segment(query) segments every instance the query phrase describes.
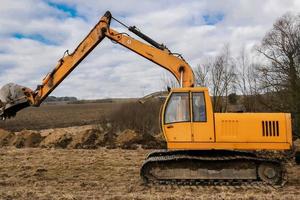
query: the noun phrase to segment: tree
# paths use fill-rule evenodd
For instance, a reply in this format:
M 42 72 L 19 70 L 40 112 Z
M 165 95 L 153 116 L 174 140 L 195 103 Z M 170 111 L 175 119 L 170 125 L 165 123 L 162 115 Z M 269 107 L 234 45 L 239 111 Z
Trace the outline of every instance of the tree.
M 240 51 L 239 55 L 236 60 L 238 66 L 236 70 L 237 75 L 236 84 L 238 90 L 242 97 L 241 103 L 242 103 L 245 109 L 245 111 L 250 112 L 254 112 L 258 110 L 258 102 L 259 88 L 257 78 L 257 73 L 256 69 L 258 68 L 259 64 L 254 62 L 253 61 L 247 53 L 244 47 Z
M 265 65 L 259 68 L 260 74 L 261 87 L 266 95 L 264 95 L 270 99 L 269 106 L 274 110 L 292 112 L 294 121 L 294 128 L 299 136 L 300 126 L 300 15 L 285 14 L 275 22 L 272 29 L 264 36 L 261 45 L 256 49 L 270 61 Z
M 209 76 L 209 75 L 211 64 L 209 60 L 208 60 L 205 62 L 207 63 L 202 66 L 203 65 L 197 65 L 196 70 L 195 68 L 195 73 L 196 85 L 204 87 L 208 87 L 210 81 Z
M 212 93 L 213 107 L 214 111 L 219 112 L 225 112 L 227 109 L 228 101 L 228 97 L 229 93 L 233 90 L 234 80 L 236 76 L 234 72 L 235 68 L 235 64 L 233 59 L 230 53 L 229 45 L 225 45 L 221 52 L 218 55 L 207 60 L 202 66 L 198 65 L 195 75 L 196 77 L 196 81 L 197 85 L 205 86 L 209 87 Z

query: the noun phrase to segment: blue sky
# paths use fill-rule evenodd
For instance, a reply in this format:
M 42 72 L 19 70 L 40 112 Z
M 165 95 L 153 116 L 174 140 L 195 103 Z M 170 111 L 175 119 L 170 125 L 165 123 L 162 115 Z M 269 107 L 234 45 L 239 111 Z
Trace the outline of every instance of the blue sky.
M 229 44 L 232 54 L 237 56 L 243 47 L 248 52 L 253 52 L 253 47 L 258 44 L 277 18 L 288 12 L 300 12 L 300 3 L 296 0 L 287 1 L 277 0 L 243 0 L 239 1 L 231 0 L 224 1 L 210 0 L 191 0 L 187 1 L 175 0 L 149 1 L 125 0 L 121 3 L 116 0 L 109 1 L 71 0 L 28 0 L 18 1 L 2 0 L 0 10 L 0 86 L 9 82 L 13 82 L 30 87 L 34 89 L 48 72 L 54 67 L 67 48 L 71 53 L 105 12 L 106 10 L 110 10 L 114 16 L 129 25 L 136 25 L 139 29 L 159 42 L 167 45 L 172 51 L 181 53 L 190 64 L 194 68 L 212 56 L 216 55 L 225 44 Z M 75 96 L 80 98 L 137 97 L 163 89 L 163 77 L 168 76 L 168 72 L 122 47 L 106 39 L 100 44 L 54 92 L 53 95 L 60 96 Z M 112 23 L 112 28 L 122 32 L 126 30 L 117 23 Z
M 48 5 L 54 8 L 62 11 L 68 14 L 70 18 L 71 17 L 78 17 L 79 15 L 77 11 L 75 6 L 68 5 L 64 3 L 59 3 L 48 1 L 46 1 Z
M 206 25 L 214 25 L 221 22 L 224 18 L 226 16 L 222 13 L 219 13 L 215 14 L 211 13 L 213 14 L 207 14 L 203 15 L 203 18 Z
M 43 36 L 44 35 L 38 34 L 34 34 L 30 35 L 30 34 L 17 33 L 13 33 L 11 36 L 14 38 L 22 40 L 25 39 L 34 40 L 38 42 L 42 43 L 46 45 L 59 45 L 53 41 L 50 40 Z

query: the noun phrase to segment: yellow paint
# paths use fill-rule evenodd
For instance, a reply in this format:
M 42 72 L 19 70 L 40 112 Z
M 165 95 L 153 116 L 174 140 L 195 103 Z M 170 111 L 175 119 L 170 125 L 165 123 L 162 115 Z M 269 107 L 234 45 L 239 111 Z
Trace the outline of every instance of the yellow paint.
M 167 125 L 164 126 L 164 131 L 165 129 L 166 134 L 168 137 L 168 141 L 172 142 L 181 141 L 179 142 L 184 142 L 188 141 L 190 142 L 192 141 L 191 136 L 191 123 L 189 122 L 183 122 L 181 123 L 175 123 Z
M 193 142 L 213 142 L 215 141 L 214 130 L 214 124 L 212 108 L 210 97 L 207 89 L 203 91 L 205 99 L 206 107 L 207 121 L 205 122 L 194 122 L 194 120 L 193 119 L 192 126 L 192 134 L 194 138 Z M 194 112 L 200 112 L 198 111 L 193 109 L 192 105 L 190 109 L 194 111 L 190 113 L 192 114 Z M 192 94 L 193 90 L 192 91 L 191 89 L 190 94 Z
M 174 149 L 195 150 L 215 150 L 213 149 L 220 150 L 290 150 L 292 146 L 291 147 L 291 143 L 264 143 L 260 142 L 256 143 L 229 143 L 231 142 L 225 143 L 218 142 L 212 143 L 209 142 L 205 143 L 196 143 L 185 142 L 187 143 L 179 142 L 169 142 L 167 143 L 168 149 Z
M 286 127 L 287 129 L 286 116 L 288 114 L 282 113 L 215 113 L 216 140 L 218 142 L 287 142 L 287 136 Z M 266 121 L 267 123 L 271 122 L 271 126 L 272 134 L 270 132 L 267 136 L 263 136 L 263 132 L 262 121 Z M 279 134 L 273 134 L 273 122 L 278 120 L 279 126 Z
M 205 95 L 207 119 L 207 122 L 193 122 L 192 116 L 193 108 L 190 108 L 191 121 L 182 123 L 180 122 L 169 124 L 164 124 L 164 117 L 162 117 L 162 123 L 164 134 L 168 144 L 169 149 L 204 149 L 208 150 L 213 149 L 255 150 L 261 150 L 265 149 L 280 150 L 284 150 L 291 149 L 292 145 L 291 118 L 290 113 L 213 113 L 211 101 L 207 88 L 197 87 L 191 88 L 185 87 L 187 88 L 176 88 L 171 91 L 163 109 L 162 116 L 164 116 L 164 112 L 170 98 L 171 94 L 178 92 L 187 92 L 190 94 L 193 92 L 203 92 Z M 167 130 L 166 126 L 171 126 L 177 124 L 171 130 Z M 189 133 L 186 131 L 191 128 Z M 175 134 L 177 139 L 173 138 Z M 190 102 L 192 100 L 190 95 Z

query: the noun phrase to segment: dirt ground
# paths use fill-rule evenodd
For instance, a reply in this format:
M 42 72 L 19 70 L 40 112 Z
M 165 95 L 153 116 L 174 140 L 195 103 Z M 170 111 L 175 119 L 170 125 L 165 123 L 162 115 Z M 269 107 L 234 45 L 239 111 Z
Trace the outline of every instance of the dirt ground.
M 73 104 L 67 104 L 41 105 L 41 107 L 30 107 L 23 110 L 19 112 L 14 118 L 4 121 L 0 121 L 0 128 L 12 131 L 20 131 L 24 129 L 35 130 L 47 129 L 52 128 L 60 128 L 65 127 L 85 125 L 94 124 L 98 123 L 101 118 L 107 114 L 111 113 L 122 104 L 118 102 L 114 102 L 112 103 L 95 103 Z
M 18 149 L 14 147 L 1 148 L 0 155 L 0 199 L 110 199 L 300 199 L 300 167 L 292 164 L 288 165 L 289 181 L 283 188 L 245 186 L 241 187 L 233 186 L 186 186 L 144 185 L 139 175 L 139 169 L 143 162 L 144 158 L 150 151 L 142 149 L 132 150 L 102 148 L 94 150 L 54 149 L 30 148 Z

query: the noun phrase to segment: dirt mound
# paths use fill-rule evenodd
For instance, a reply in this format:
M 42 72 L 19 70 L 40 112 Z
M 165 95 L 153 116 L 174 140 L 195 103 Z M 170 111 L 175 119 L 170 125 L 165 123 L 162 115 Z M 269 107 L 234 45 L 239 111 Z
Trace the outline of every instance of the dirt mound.
M 39 132 L 35 131 L 32 131 L 24 130 L 20 132 L 19 133 L 14 135 L 14 136 L 11 140 L 10 145 L 14 146 L 18 148 L 27 147 L 38 147 L 40 143 L 43 139 Z
M 98 127 L 96 128 L 93 126 L 90 125 L 86 126 L 80 126 L 65 128 L 43 130 L 41 134 L 46 138 L 41 142 L 40 147 L 49 148 L 67 148 L 74 149 L 72 148 L 79 149 L 94 149 L 98 147 L 99 146 L 103 146 L 104 134 L 102 129 Z
M 68 146 L 68 148 L 83 149 L 94 149 L 102 145 L 104 139 L 104 135 L 100 130 L 96 129 L 90 129 L 88 130 L 82 131 L 73 136 L 71 143 Z
M 62 131 L 56 130 L 52 132 L 47 136 L 45 138 L 40 144 L 40 147 L 46 148 L 50 148 L 54 147 L 55 148 L 65 148 L 69 145 L 72 140 L 72 135 L 69 133 Z
M 15 134 L 11 132 L 7 131 L 3 129 L 0 129 L 0 147 L 1 147 L 9 145 L 9 144 L 11 140 L 14 136 Z
M 161 133 L 160 133 L 156 135 L 146 134 L 144 134 L 140 143 L 141 143 L 142 147 L 145 149 L 153 149 L 162 148 L 166 148 L 166 146 L 167 146 L 165 141 Z
M 119 133 L 116 138 L 116 145 L 119 147 L 127 149 L 135 149 L 137 148 L 137 144 L 142 140 L 142 137 L 137 133 L 132 130 L 127 129 L 122 132 Z
M 0 147 L 7 146 L 14 146 L 18 148 L 27 147 L 38 147 L 43 138 L 38 131 L 31 131 L 25 130 L 18 133 L 14 133 L 6 131 L 2 129 L 0 131 Z
M 139 144 L 142 148 L 146 149 L 165 148 L 166 148 L 166 144 L 162 135 L 162 134 L 153 135 L 149 134 L 141 134 L 129 129 L 127 129 L 122 132 L 119 133 L 116 138 L 115 141 L 116 146 L 119 147 L 126 149 L 136 149 Z
M 14 146 L 18 148 L 27 147 L 57 148 L 82 149 L 95 149 L 99 147 L 115 148 L 134 149 L 138 148 L 140 146 L 147 149 L 156 148 L 165 148 L 166 146 L 160 134 L 154 136 L 149 134 L 141 134 L 129 129 L 122 131 L 115 132 L 110 126 L 104 128 L 93 126 L 81 126 L 77 127 L 50 129 L 38 131 L 24 130 L 20 132 L 13 133 L 2 129 L 0 129 L 0 147 L 5 146 Z

